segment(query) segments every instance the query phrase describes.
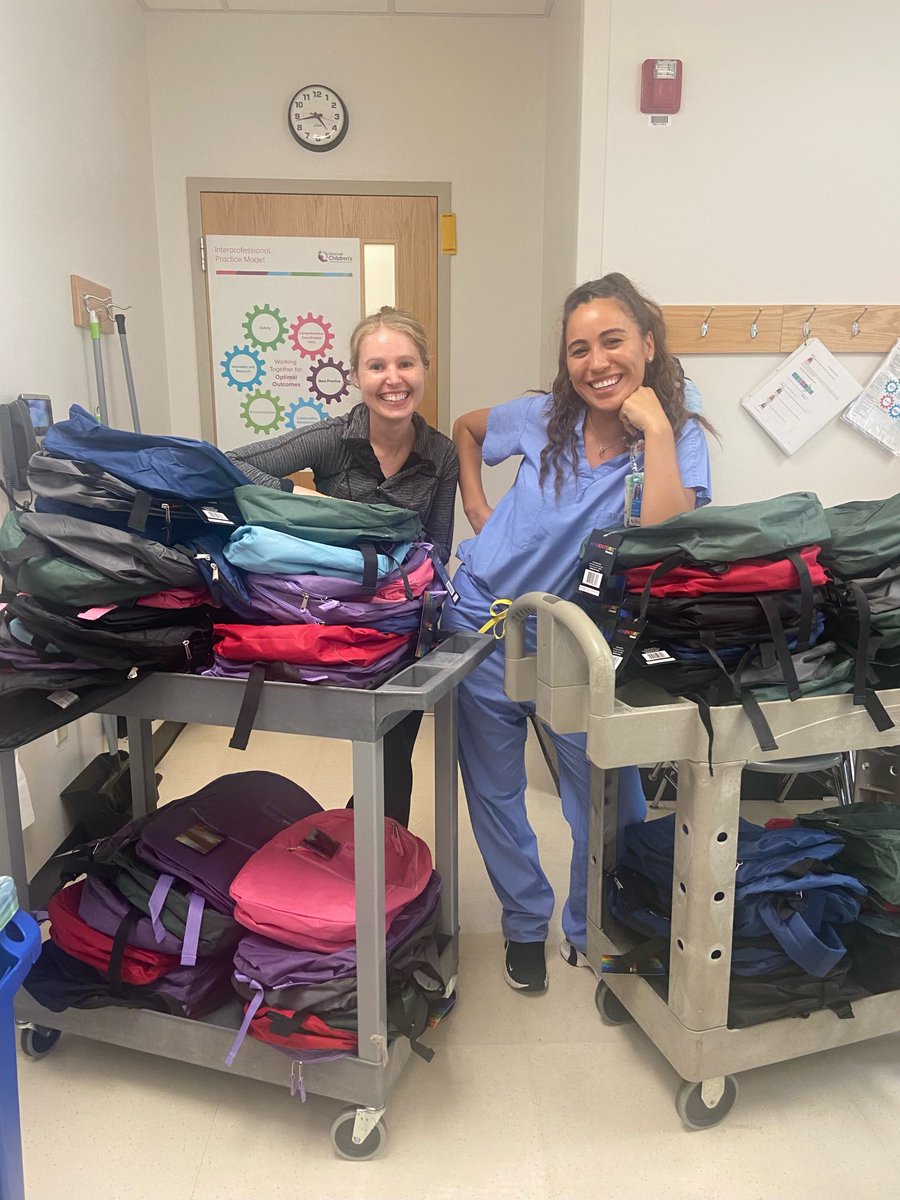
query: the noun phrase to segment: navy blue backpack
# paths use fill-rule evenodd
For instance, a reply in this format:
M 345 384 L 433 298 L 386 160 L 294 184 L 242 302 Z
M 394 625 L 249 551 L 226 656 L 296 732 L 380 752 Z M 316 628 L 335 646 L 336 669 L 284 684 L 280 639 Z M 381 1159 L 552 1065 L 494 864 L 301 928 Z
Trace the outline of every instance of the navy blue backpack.
M 70 407 L 69 419 L 51 426 L 44 440 L 44 450 L 51 455 L 87 463 L 129 484 L 144 496 L 148 513 L 152 498 L 171 497 L 194 503 L 209 504 L 224 500 L 232 504 L 234 487 L 246 485 L 247 479 L 220 450 L 208 443 L 181 437 L 142 434 L 106 427 L 77 404 Z

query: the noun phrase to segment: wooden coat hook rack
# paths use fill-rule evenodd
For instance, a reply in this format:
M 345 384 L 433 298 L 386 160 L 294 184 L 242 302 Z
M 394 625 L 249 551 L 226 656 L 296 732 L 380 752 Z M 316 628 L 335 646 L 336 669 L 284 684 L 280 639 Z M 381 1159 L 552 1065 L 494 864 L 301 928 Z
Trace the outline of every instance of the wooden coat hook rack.
M 808 337 L 817 337 L 833 353 L 862 352 L 887 352 L 900 337 L 900 305 L 827 305 L 802 304 L 798 305 L 717 305 L 663 306 L 670 351 L 679 354 L 791 353 Z

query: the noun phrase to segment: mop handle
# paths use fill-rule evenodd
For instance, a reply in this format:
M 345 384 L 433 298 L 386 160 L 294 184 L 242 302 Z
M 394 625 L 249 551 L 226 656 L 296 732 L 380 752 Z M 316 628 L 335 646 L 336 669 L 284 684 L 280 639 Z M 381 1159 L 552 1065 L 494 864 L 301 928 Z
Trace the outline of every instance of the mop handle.
M 106 392 L 103 371 L 101 345 L 101 331 L 100 322 L 95 310 L 89 310 L 90 329 L 97 386 L 99 418 L 104 425 L 109 425 Z
M 133 428 L 136 433 L 140 434 L 141 430 L 129 350 L 127 342 L 124 313 L 119 312 L 114 317 L 119 336 L 127 388 L 132 417 Z

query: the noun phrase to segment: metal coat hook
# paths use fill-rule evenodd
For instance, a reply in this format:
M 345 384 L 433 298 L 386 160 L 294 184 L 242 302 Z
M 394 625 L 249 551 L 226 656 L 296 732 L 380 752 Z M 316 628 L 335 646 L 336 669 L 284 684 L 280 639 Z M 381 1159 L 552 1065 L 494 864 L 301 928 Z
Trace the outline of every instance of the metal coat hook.
M 868 310 L 869 306 L 866 306 L 856 319 L 853 322 L 851 326 L 851 337 L 855 337 L 859 335 L 861 331 L 860 323 L 862 318 Z
M 709 320 L 714 310 L 712 306 L 701 324 L 700 331 L 700 336 L 705 338 L 708 334 L 709 330 Z
M 761 309 L 760 307 L 751 325 L 750 332 L 751 339 L 756 339 L 759 333 L 758 326 L 758 320 L 761 314 Z
M 804 341 L 804 344 L 806 344 L 811 333 L 811 327 L 810 322 L 816 311 L 818 306 L 814 306 L 810 313 L 802 325 L 802 333 Z

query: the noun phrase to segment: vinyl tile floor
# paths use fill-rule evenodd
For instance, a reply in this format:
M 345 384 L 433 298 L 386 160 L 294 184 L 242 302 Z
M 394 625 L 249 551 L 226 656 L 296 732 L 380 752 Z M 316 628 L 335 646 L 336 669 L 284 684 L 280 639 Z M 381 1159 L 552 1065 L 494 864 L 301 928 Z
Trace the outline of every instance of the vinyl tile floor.
M 900 1034 L 744 1073 L 735 1109 L 718 1127 L 700 1132 L 686 1132 L 674 1110 L 677 1076 L 637 1026 L 604 1026 L 595 1008 L 593 975 L 566 965 L 555 951 L 561 933 L 556 919 L 548 946 L 550 989 L 541 997 L 515 994 L 503 981 L 499 909 L 463 814 L 460 875 L 461 953 L 458 1006 L 431 1037 L 437 1054 L 429 1065 L 413 1055 L 388 1100 L 385 1151 L 368 1162 L 348 1162 L 336 1156 L 328 1133 L 342 1103 L 311 1095 L 304 1105 L 282 1088 L 65 1034 L 45 1060 L 18 1059 L 28 1200 L 465 1200 L 476 1197 L 510 1200 L 879 1200 L 900 1193 Z M 224 729 L 187 727 L 161 764 L 163 800 L 189 793 L 220 773 L 257 768 L 280 771 L 306 786 L 326 807 L 342 805 L 351 792 L 349 744 L 254 732 L 247 752 L 229 750 Z M 564 895 L 570 839 L 538 747 L 529 743 L 529 805 L 544 865 L 560 899 Z M 426 718 L 416 747 L 412 828 L 428 841 L 432 833 L 431 728 Z M 793 809 L 788 806 L 747 805 L 745 814 L 758 822 Z

